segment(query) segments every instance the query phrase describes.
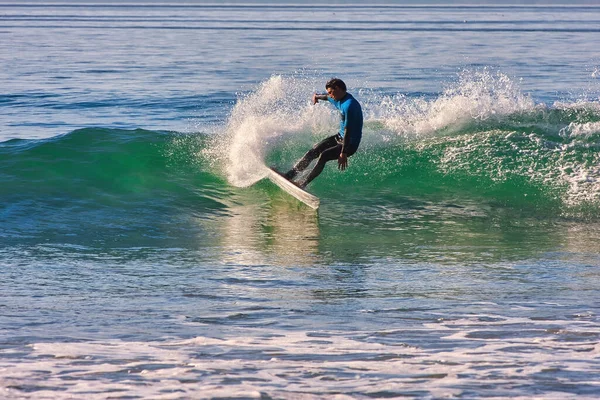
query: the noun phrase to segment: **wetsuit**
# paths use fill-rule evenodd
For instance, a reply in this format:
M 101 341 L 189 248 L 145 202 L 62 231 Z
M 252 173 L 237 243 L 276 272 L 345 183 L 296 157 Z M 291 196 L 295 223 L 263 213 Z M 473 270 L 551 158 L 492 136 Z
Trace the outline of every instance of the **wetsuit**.
M 362 136 L 363 117 L 361 107 L 357 100 L 347 92 L 343 99 L 337 101 L 330 97 L 327 99 L 340 111 L 340 128 L 338 134 L 329 137 L 317 144 L 303 156 L 285 176 L 289 179 L 293 179 L 299 171 L 306 169 L 313 160 L 318 158 L 318 162 L 308 175 L 304 181 L 298 182 L 299 186 L 304 187 L 320 174 L 324 167 L 326 162 L 338 159 L 342 152 L 349 156 L 353 155 L 358 149 Z

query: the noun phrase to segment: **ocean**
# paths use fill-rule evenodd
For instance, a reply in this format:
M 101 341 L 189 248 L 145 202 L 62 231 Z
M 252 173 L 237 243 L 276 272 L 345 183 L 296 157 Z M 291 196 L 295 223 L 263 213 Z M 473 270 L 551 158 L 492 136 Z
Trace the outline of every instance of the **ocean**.
M 592 399 L 600 397 L 600 9 L 596 2 L 513 3 L 351 2 L 119 2 L 76 1 L 38 2 L 17 0 L 0 5 L 0 399 L 341 399 L 406 398 L 423 399 Z M 361 146 L 343 173 L 332 162 L 307 189 L 322 200 L 318 211 L 306 207 L 267 180 L 266 165 L 286 170 L 313 144 L 336 131 L 339 117 L 329 104 L 312 105 L 310 99 L 333 76 L 342 78 L 363 108 L 365 123 Z

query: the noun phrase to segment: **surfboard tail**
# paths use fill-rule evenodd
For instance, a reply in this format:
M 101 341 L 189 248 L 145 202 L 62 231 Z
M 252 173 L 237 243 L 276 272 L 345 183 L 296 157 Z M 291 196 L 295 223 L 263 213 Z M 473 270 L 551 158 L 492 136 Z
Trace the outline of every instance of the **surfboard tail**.
M 294 183 L 285 178 L 280 172 L 272 168 L 269 168 L 269 173 L 268 178 L 275 184 L 284 191 L 298 200 L 310 207 L 314 209 L 318 209 L 320 204 L 319 198 L 309 193 Z

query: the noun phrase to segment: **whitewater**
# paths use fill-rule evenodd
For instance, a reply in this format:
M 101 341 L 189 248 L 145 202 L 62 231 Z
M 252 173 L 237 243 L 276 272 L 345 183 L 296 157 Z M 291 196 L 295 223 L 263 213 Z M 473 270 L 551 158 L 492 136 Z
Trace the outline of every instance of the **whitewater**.
M 65 1 L 50 3 L 15 2 L 0 5 L 0 312 L 0 399 L 186 399 L 191 398 L 330 399 L 381 398 L 592 399 L 600 396 L 600 219 L 600 60 L 595 49 L 600 9 L 596 4 L 428 4 L 389 2 L 374 5 L 339 2 L 314 5 L 289 2 L 227 3 L 113 3 Z M 306 207 L 265 179 L 269 165 L 285 171 L 316 142 L 336 131 L 339 117 L 330 105 L 309 101 L 333 75 L 344 79 L 364 111 L 363 143 L 343 173 L 330 164 L 307 189 L 322 200 L 318 212 Z

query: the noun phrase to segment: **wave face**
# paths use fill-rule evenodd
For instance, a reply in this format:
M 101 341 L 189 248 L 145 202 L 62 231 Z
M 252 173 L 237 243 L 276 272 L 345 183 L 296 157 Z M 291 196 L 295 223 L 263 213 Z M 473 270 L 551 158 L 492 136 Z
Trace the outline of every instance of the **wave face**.
M 87 128 L 54 138 L 38 140 L 11 140 L 0 144 L 0 173 L 3 184 L 0 188 L 0 207 L 4 238 L 14 239 L 21 243 L 38 239 L 63 241 L 70 236 L 85 244 L 116 242 L 120 236 L 129 238 L 134 243 L 144 244 L 144 240 L 159 237 L 163 240 L 186 228 L 178 223 L 178 216 L 185 213 L 194 216 L 218 215 L 224 208 L 218 199 L 228 197 L 226 183 L 210 171 L 194 153 L 202 143 L 202 137 L 189 138 L 164 132 Z
M 465 72 L 459 81 L 439 95 L 385 96 L 365 89 L 354 92 L 363 105 L 365 120 L 364 140 L 358 153 L 350 159 L 350 168 L 342 174 L 331 164 L 309 189 L 327 203 L 336 206 L 350 205 L 357 209 L 386 205 L 406 206 L 408 199 L 438 203 L 476 206 L 481 209 L 496 207 L 548 217 L 560 216 L 593 218 L 597 214 L 600 197 L 600 104 L 587 100 L 549 106 L 536 104 L 505 75 L 485 70 L 478 72 Z M 224 125 L 197 134 L 88 128 L 44 140 L 10 140 L 0 144 L 0 172 L 3 183 L 0 190 L 3 219 L 10 235 L 23 238 L 34 235 L 41 220 L 48 219 L 59 232 L 64 224 L 78 226 L 81 220 L 96 221 L 99 227 L 119 226 L 124 221 L 145 221 L 154 227 L 157 219 L 167 221 L 182 210 L 201 219 L 227 214 L 232 201 L 262 201 L 277 190 L 262 183 L 263 192 L 245 189 L 265 177 L 265 164 L 286 169 L 315 142 L 335 131 L 337 116 L 328 104 L 310 105 L 309 96 L 321 83 L 313 78 L 273 76 L 252 92 L 239 98 Z
M 485 69 L 481 71 L 465 71 L 454 85 L 448 87 L 441 95 L 417 94 L 408 97 L 404 95 L 382 95 L 365 89 L 354 93 L 362 103 L 366 122 L 361 150 L 350 160 L 350 168 L 342 174 L 330 166 L 310 189 L 323 198 L 336 197 L 342 189 L 345 197 L 357 193 L 355 201 L 372 202 L 381 192 L 419 197 L 432 196 L 438 199 L 462 197 L 491 204 L 520 207 L 569 214 L 597 208 L 600 191 L 598 146 L 600 135 L 600 104 L 596 101 L 583 100 L 570 103 L 557 103 L 551 106 L 536 104 L 506 75 Z M 236 103 L 226 126 L 213 144 L 213 149 L 227 149 L 219 156 L 229 183 L 234 186 L 245 187 L 264 177 L 263 163 L 286 169 L 317 140 L 335 132 L 337 116 L 328 104 L 312 106 L 307 96 L 320 84 L 311 78 L 274 76 Z

